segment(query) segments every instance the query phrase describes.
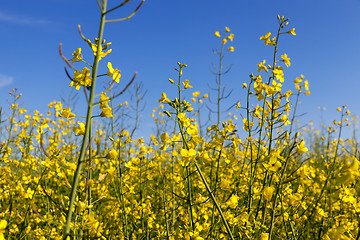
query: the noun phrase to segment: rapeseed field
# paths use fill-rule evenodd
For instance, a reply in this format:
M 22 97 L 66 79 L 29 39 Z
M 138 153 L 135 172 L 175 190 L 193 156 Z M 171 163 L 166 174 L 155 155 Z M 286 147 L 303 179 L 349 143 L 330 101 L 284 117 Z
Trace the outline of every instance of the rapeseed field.
M 194 89 L 191 81 L 182 76 L 189 66 L 179 62 L 175 65 L 174 74 L 163 82 L 176 89 L 177 95 L 163 93 L 157 97 L 159 105 L 152 113 L 157 131 L 149 137 L 150 141 L 133 137 L 132 129 L 121 128 L 115 121 L 125 112 L 114 110 L 126 107 L 127 102 L 119 104 L 117 97 L 125 92 L 134 83 L 136 73 L 121 92 L 115 93 L 113 89 L 122 79 L 120 70 L 105 58 L 111 53 L 111 42 L 104 40 L 104 25 L 108 22 L 125 20 L 136 16 L 144 1 L 140 2 L 134 12 L 124 19 L 107 20 L 107 14 L 119 8 L 108 9 L 106 0 L 98 1 L 101 14 L 99 33 L 93 41 L 89 39 L 79 26 L 79 41 L 84 40 L 88 48 L 76 48 L 73 53 L 64 53 L 60 44 L 60 56 L 64 59 L 67 78 L 71 80 L 69 87 L 83 93 L 87 103 L 87 115 L 82 117 L 59 101 L 50 102 L 48 113 L 30 112 L 20 106 L 21 94 L 15 88 L 9 92 L 9 106 L 0 109 L 0 239 L 197 239 L 324 239 L 360 239 L 359 222 L 360 203 L 359 190 L 359 144 L 355 138 L 342 139 L 343 129 L 357 126 L 356 120 L 344 105 L 337 109 L 339 118 L 330 125 L 318 130 L 313 128 L 300 128 L 296 126 L 296 110 L 300 98 L 310 94 L 309 84 L 303 75 L 291 80 L 286 78 L 283 69 L 291 66 L 291 60 L 279 43 L 279 39 L 296 37 L 296 30 L 285 16 L 277 16 L 278 24 L 275 31 L 259 36 L 259 44 L 264 44 L 273 50 L 273 58 L 259 62 L 257 72 L 252 73 L 239 91 L 246 96 L 246 102 L 235 102 L 227 121 L 221 121 L 223 93 L 222 82 L 224 55 L 237 51 L 231 43 L 237 39 L 229 27 L 215 32 L 213 37 L 219 39 L 217 83 L 215 122 L 210 124 L 201 114 L 209 96 L 204 89 Z M 108 79 L 108 85 L 95 87 L 100 77 Z M 291 89 L 284 89 L 284 82 L 293 82 Z M 99 65 L 107 66 L 107 72 L 98 72 Z M 185 92 L 192 94 L 190 100 L 184 97 Z

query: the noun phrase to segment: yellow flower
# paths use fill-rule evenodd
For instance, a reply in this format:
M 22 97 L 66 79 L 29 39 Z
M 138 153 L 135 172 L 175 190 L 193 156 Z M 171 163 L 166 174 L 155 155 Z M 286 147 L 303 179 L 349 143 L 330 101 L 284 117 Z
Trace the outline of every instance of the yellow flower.
M 285 63 L 287 67 L 291 66 L 290 60 L 291 59 L 287 57 L 287 54 L 283 54 L 285 55 L 281 55 L 281 57 Z
M 181 149 L 181 152 L 180 153 L 183 158 L 191 158 L 195 156 L 196 154 L 196 150 L 192 149 L 186 150 L 188 149 Z
M 265 36 L 261 36 L 260 39 L 260 40 L 264 40 L 265 45 L 271 44 L 271 40 L 270 39 L 271 34 L 269 31 Z
M 279 152 L 275 151 L 270 154 L 272 155 L 269 155 L 269 159 L 268 162 L 263 162 L 263 165 L 265 169 L 271 172 L 276 172 L 281 166 L 282 165 L 279 159 L 282 159 Z
M 301 83 L 304 78 L 303 74 L 302 76 L 301 74 L 301 78 L 298 77 L 292 82 L 297 85 Z
M 273 72 L 277 80 L 280 80 L 280 82 L 284 82 L 284 79 L 283 68 L 279 66 L 280 67 L 275 67 L 275 70 L 274 68 Z
M 121 71 L 116 68 L 117 69 L 113 69 L 111 62 L 108 62 L 107 66 L 108 66 L 109 71 L 107 73 L 108 76 L 113 78 L 113 80 L 117 82 L 118 84 L 119 82 L 119 80 L 121 76 L 120 72 Z
M 227 38 L 228 40 L 233 41 L 234 35 L 232 32 Z
M 227 42 L 227 39 L 224 38 L 222 41 L 222 43 L 224 46 Z
M 262 191 L 264 198 L 268 201 L 270 201 L 272 197 L 273 193 L 275 189 L 273 186 L 267 186 L 263 189 L 263 193 Z
M 286 97 L 286 101 L 289 102 L 290 101 L 289 98 L 293 93 L 291 90 L 289 90 L 282 96 Z
M 179 113 L 178 115 L 178 119 L 183 122 L 184 121 L 186 120 L 186 114 L 184 113 Z
M 106 92 L 102 92 L 100 98 L 100 108 L 102 111 L 100 115 L 102 117 L 113 117 L 116 116 L 112 114 L 112 108 L 108 105 L 109 99 L 106 95 Z
M 227 27 L 225 27 L 225 32 L 230 32 L 230 29 Z
M 75 136 L 84 135 L 85 133 L 85 124 L 80 122 L 76 122 L 80 125 L 79 126 L 75 126 L 73 127 L 73 131 L 75 134 Z
M 260 240 L 268 240 L 269 238 L 269 233 L 261 233 Z
M 308 150 L 309 149 L 305 147 L 305 143 L 303 140 L 299 143 L 301 144 L 297 144 L 297 153 L 299 154 L 306 153 Z
M 109 97 L 106 96 L 106 92 L 102 92 L 100 98 L 100 109 L 103 109 L 108 107 L 108 104 L 107 104 L 110 100 L 109 101 Z
M 76 117 L 77 116 L 73 113 L 71 113 L 71 109 L 69 107 L 64 109 L 61 111 L 60 117 L 63 117 L 68 119 L 72 119 Z
M 183 166 L 188 166 L 191 162 L 195 160 L 196 150 L 192 149 L 186 150 L 188 149 L 181 149 L 180 154 L 182 157 L 183 162 L 182 160 L 180 163 Z
M 91 71 L 86 67 L 85 66 L 82 70 L 82 72 L 80 72 L 76 70 L 74 73 L 73 81 L 69 84 L 70 87 L 75 86 L 76 90 L 79 90 L 80 88 L 80 86 L 91 86 L 92 82 L 92 78 L 90 77 Z
M 169 139 L 169 134 L 166 132 L 165 132 L 161 134 L 160 137 L 162 143 L 167 143 L 171 142 L 170 137 Z
M 305 80 L 304 83 L 304 87 L 307 92 L 309 89 L 309 85 L 307 80 Z
M 291 124 L 292 123 L 288 120 L 288 116 L 286 115 L 281 115 L 283 116 L 279 119 L 285 124 L 283 125 L 287 126 L 287 124 Z
M 192 136 L 193 135 L 197 135 L 198 134 L 198 130 L 196 126 L 192 125 L 191 125 L 189 126 L 188 126 L 186 130 L 188 134 Z
M 258 70 L 256 71 L 261 72 L 262 69 L 266 71 L 267 73 L 268 71 L 268 70 L 266 66 L 264 65 L 266 61 L 267 60 L 263 60 L 263 62 L 260 62 L 258 65 Z
M 193 88 L 194 87 L 189 84 L 189 80 L 185 80 L 185 82 L 183 82 L 184 86 L 185 89 L 189 88 Z
M 191 95 L 194 97 L 198 97 L 200 93 L 200 91 L 196 91 L 198 92 L 195 92 Z
M 345 184 L 345 185 L 355 181 L 355 178 L 360 176 L 359 169 L 359 161 L 354 157 L 353 156 L 353 161 L 350 165 L 349 163 L 345 164 L 343 168 L 341 170 L 339 176 L 335 179 L 338 184 Z
M 230 46 L 227 50 L 231 52 L 234 52 L 234 47 L 232 46 Z
M 109 54 L 112 50 L 113 49 L 110 49 L 105 52 L 101 51 L 103 50 L 103 48 L 100 44 L 100 52 L 98 61 L 99 60 L 100 62 L 101 58 L 102 58 Z M 92 49 L 94 53 L 94 56 L 98 55 L 97 54 L 97 49 L 98 45 L 96 44 L 90 43 L 92 42 L 88 39 L 87 41 L 89 45 Z M 105 44 L 105 45 L 104 49 L 108 49 L 106 48 L 112 43 L 109 43 Z
M 73 52 L 75 53 L 72 54 L 74 57 L 68 60 L 71 61 L 73 62 L 71 63 L 78 62 L 82 61 L 83 55 L 82 57 L 81 48 L 77 48 L 77 50 Z
M 249 121 L 245 118 L 243 118 L 243 122 L 244 126 L 243 127 L 245 131 L 249 132 L 250 129 L 248 128 L 254 125 L 254 123 L 250 121 Z
M 112 108 L 108 107 L 104 108 L 103 108 L 101 113 L 100 116 L 103 117 L 112 117 L 116 116 L 112 114 Z
M 117 158 L 118 154 L 116 150 L 113 149 L 107 153 L 106 158 L 106 159 L 115 160 Z
M 296 35 L 295 30 L 295 28 L 294 28 L 290 30 L 286 32 L 286 33 L 294 35 Z
M 345 230 L 343 226 L 337 227 L 334 226 L 334 227 L 327 231 L 328 232 L 324 235 L 323 239 L 330 240 L 349 240 L 352 239 L 345 235 Z
M 163 92 L 162 95 L 161 99 L 160 99 L 157 101 L 161 103 L 165 102 L 169 103 L 170 101 L 167 97 L 166 93 Z
M 214 35 L 219 38 L 221 37 L 219 31 L 216 31 Z
M 237 207 L 239 198 L 236 194 L 233 194 L 230 198 L 226 204 L 231 208 L 233 208 L 233 209 Z
M 274 79 L 272 82 L 272 86 L 274 90 L 280 92 L 281 90 L 282 84 L 281 83 L 277 83 Z
M 3 219 L 3 220 L 0 221 L 0 240 L 5 240 L 4 235 L 7 224 L 7 221 Z

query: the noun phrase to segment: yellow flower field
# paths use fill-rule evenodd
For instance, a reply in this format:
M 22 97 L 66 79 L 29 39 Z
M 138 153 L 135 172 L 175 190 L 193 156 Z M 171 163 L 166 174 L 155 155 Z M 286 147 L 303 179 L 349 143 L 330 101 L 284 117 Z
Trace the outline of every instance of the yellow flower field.
M 360 239 L 359 146 L 356 138 L 342 139 L 344 127 L 356 129 L 356 120 L 345 106 L 338 107 L 339 117 L 332 124 L 319 129 L 297 127 L 295 123 L 298 100 L 310 94 L 309 84 L 303 75 L 291 80 L 286 77 L 283 70 L 291 65 L 291 56 L 285 54 L 278 39 L 296 37 L 296 32 L 289 19 L 279 15 L 276 30 L 259 36 L 259 43 L 273 50 L 273 59 L 266 59 L 259 63 L 257 72 L 251 74 L 238 93 L 246 95 L 246 102 L 235 102 L 227 121 L 222 122 L 222 94 L 223 55 L 237 51 L 231 43 L 237 39 L 229 26 L 213 33 L 219 41 L 217 82 L 218 86 L 214 125 L 200 117 L 209 94 L 200 93 L 204 89 L 194 89 L 191 81 L 181 76 L 190 66 L 177 62 L 173 75 L 163 82 L 176 89 L 177 95 L 163 93 L 157 97 L 159 105 L 152 114 L 157 131 L 153 135 L 135 139 L 130 129 L 122 128 L 115 124 L 115 119 L 121 118 L 121 112 L 114 112 L 117 99 L 135 81 L 136 73 L 119 94 L 112 90 L 121 80 L 121 70 L 105 59 L 111 52 L 111 43 L 104 40 L 103 28 L 107 22 L 125 20 L 136 16 L 144 1 L 140 2 L 134 12 L 124 19 L 107 20 L 107 0 L 99 1 L 101 16 L 99 33 L 94 40 L 87 39 L 79 25 L 80 38 L 88 45 L 87 49 L 76 48 L 73 53 L 63 53 L 60 44 L 60 54 L 66 66 L 66 73 L 71 82 L 68 86 L 84 93 L 87 104 L 87 116 L 80 116 L 69 107 L 58 101 L 50 102 L 48 113 L 30 112 L 20 106 L 21 94 L 15 88 L 9 92 L 10 105 L 0 109 L 0 239 L 197 239 L 322 239 L 331 240 Z M 108 78 L 108 85 L 101 87 L 97 81 L 100 76 Z M 98 72 L 99 64 L 107 68 L 106 72 Z M 293 83 L 290 90 L 283 87 L 289 82 Z M 186 92 L 193 95 L 188 99 L 184 97 Z M 119 106 L 127 106 L 127 101 Z

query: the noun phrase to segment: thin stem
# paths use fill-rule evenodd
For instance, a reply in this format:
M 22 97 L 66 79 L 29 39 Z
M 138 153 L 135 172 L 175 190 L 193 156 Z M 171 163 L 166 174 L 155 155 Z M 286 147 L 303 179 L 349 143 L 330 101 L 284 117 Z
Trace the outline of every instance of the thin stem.
M 124 18 L 115 19 L 111 20 L 106 20 L 106 22 L 114 22 L 128 20 L 134 16 L 143 4 L 145 1 L 146 0 L 142 0 L 141 2 L 133 12 L 128 16 Z M 118 8 L 122 6 L 122 4 L 121 4 L 116 7 L 106 12 L 105 14 Z M 125 4 L 128 1 L 124 1 Z
M 64 240 L 66 240 L 69 235 L 70 237 L 70 226 L 72 217 L 73 207 L 75 201 L 77 189 L 79 181 L 79 178 L 83 163 L 86 152 L 87 144 L 87 138 L 90 132 L 92 114 L 93 110 L 94 95 L 95 91 L 95 86 L 101 49 L 101 45 L 105 23 L 105 12 L 107 4 L 107 0 L 103 0 L 103 3 L 101 16 L 98 36 L 98 40 L 97 53 L 94 60 L 92 71 L 92 82 L 90 90 L 90 95 L 88 103 L 88 107 L 86 120 L 85 131 L 83 140 L 77 165 L 74 175 L 69 204 L 64 234 Z
M 231 239 L 234 240 L 234 238 L 232 234 L 232 232 L 224 215 L 222 211 L 220 206 L 216 200 L 205 178 L 196 160 L 194 163 L 197 170 L 208 192 L 219 213 L 224 224 Z
M 284 178 L 286 169 L 290 159 L 290 153 L 287 157 L 284 167 L 282 170 L 281 176 L 276 191 L 273 203 L 272 210 L 271 220 L 270 225 L 269 236 L 268 240 L 271 240 L 274 226 L 275 224 L 275 218 L 277 203 L 277 199 L 279 195 L 280 191 Z M 295 146 L 295 142 L 292 147 L 293 149 Z

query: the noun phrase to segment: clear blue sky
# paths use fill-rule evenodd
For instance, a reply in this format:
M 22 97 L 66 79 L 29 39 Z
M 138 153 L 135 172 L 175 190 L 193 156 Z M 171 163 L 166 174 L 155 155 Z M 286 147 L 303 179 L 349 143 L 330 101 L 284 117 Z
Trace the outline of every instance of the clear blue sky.
M 183 76 L 201 93 L 209 93 L 206 83 L 213 84 L 215 80 L 209 69 L 212 63 L 217 63 L 217 59 L 212 50 L 220 47 L 219 40 L 214 37 L 214 32 L 228 26 L 235 35 L 234 42 L 235 52 L 227 54 L 224 60 L 224 64 L 234 64 L 231 72 L 224 76 L 223 80 L 227 87 L 234 90 L 229 101 L 243 98 L 245 92 L 241 90 L 241 83 L 249 81 L 248 74 L 256 72 L 258 63 L 264 59 L 271 60 L 272 49 L 262 43 L 258 38 L 270 31 L 274 33 L 278 26 L 276 15 L 283 15 L 290 19 L 289 28 L 295 27 L 296 36 L 283 35 L 280 41 L 280 54 L 286 53 L 291 59 L 292 66 L 285 71 L 285 78 L 290 86 L 295 78 L 303 74 L 310 83 L 311 96 L 303 97 L 298 113 L 308 113 L 301 119 L 319 121 L 320 117 L 317 107 L 322 106 L 327 108 L 323 115 L 328 123 L 336 116 L 335 108 L 346 103 L 352 113 L 359 115 L 360 66 L 359 62 L 360 50 L 360 0 L 304 0 L 300 1 L 276 0 L 272 1 L 234 0 L 187 0 L 181 1 L 159 0 L 147 0 L 136 16 L 128 21 L 106 24 L 104 37 L 111 42 L 113 51 L 103 63 L 110 61 L 122 71 L 121 84 L 125 85 L 136 70 L 139 74 L 137 80 L 142 81 L 148 92 L 146 97 L 147 108 L 143 113 L 142 130 L 149 129 L 148 117 L 163 92 L 171 96 L 176 92 L 167 81 L 168 77 L 175 78 L 176 73 L 173 69 L 178 61 L 189 65 Z M 6 107 L 7 92 L 16 86 L 23 95 L 24 107 L 46 113 L 48 102 L 60 99 L 60 95 L 70 90 L 63 68 L 64 64 L 58 53 L 59 43 L 63 43 L 63 53 L 70 58 L 73 51 L 78 47 L 84 48 L 84 58 L 93 59 L 86 45 L 78 35 L 77 24 L 81 24 L 83 33 L 92 40 L 97 34 L 99 18 L 98 8 L 95 0 L 46 0 L 22 1 L 0 1 L 1 56 L 0 61 L 0 105 Z M 135 1 L 128 6 L 114 13 L 110 17 L 124 17 L 139 3 Z M 110 1 L 108 5 L 113 6 L 122 1 Z M 127 100 L 128 94 L 117 100 L 122 101 Z M 225 103 L 224 108 L 231 103 Z

